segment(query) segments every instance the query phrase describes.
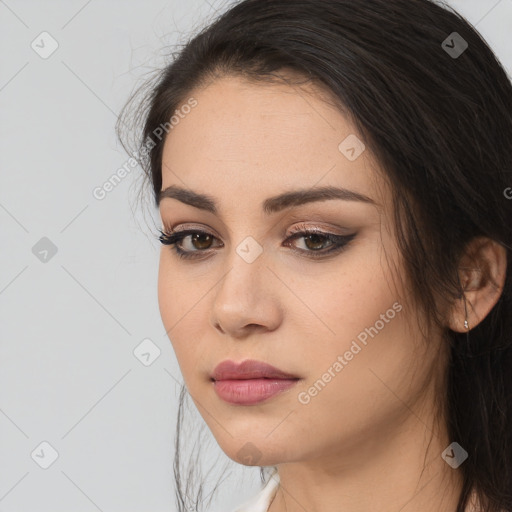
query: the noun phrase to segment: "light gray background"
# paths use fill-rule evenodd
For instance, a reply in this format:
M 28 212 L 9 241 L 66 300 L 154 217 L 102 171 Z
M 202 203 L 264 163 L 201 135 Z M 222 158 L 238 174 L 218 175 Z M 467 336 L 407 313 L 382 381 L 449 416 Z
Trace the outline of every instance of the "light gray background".
M 140 185 L 140 168 L 136 168 L 101 201 L 91 194 L 128 160 L 113 134 L 116 117 L 131 91 L 151 68 L 161 62 L 170 45 L 184 40 L 229 5 L 229 1 L 199 0 L 87 0 L 0 0 L 1 65 L 0 70 L 0 221 L 2 242 L 0 256 L 0 512 L 136 512 L 175 511 L 172 465 L 177 394 L 182 377 L 159 315 L 156 291 L 159 245 L 152 235 L 158 225 L 158 215 L 151 205 L 144 211 L 133 202 Z M 511 75 L 512 63 L 512 0 L 459 0 L 449 2 L 478 27 Z M 233 472 L 224 483 L 214 510 L 225 512 L 257 491 L 260 471 L 233 465 Z M 45 60 L 30 45 L 44 30 L 51 34 L 60 47 Z M 147 337 L 161 352 L 148 367 L 135 357 L 133 350 Z M 57 247 L 57 253 L 43 262 L 31 250 L 45 236 Z M 46 440 L 59 454 L 48 469 L 39 467 L 51 454 L 41 443 Z M 211 460 L 229 461 L 214 443 L 207 451 Z

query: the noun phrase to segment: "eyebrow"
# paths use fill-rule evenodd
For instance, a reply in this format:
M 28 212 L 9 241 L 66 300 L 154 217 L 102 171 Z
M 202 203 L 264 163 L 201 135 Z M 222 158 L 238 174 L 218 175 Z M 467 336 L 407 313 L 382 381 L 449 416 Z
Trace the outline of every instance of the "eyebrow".
M 264 213 L 268 215 L 279 212 L 285 209 L 308 203 L 335 199 L 349 201 L 356 201 L 376 205 L 375 201 L 363 194 L 343 188 L 331 186 L 292 190 L 266 199 L 262 204 L 262 209 Z M 211 196 L 195 192 L 189 189 L 182 188 L 175 185 L 171 185 L 159 193 L 157 201 L 157 206 L 165 198 L 172 198 L 191 206 L 214 214 L 218 214 L 218 206 L 216 200 Z

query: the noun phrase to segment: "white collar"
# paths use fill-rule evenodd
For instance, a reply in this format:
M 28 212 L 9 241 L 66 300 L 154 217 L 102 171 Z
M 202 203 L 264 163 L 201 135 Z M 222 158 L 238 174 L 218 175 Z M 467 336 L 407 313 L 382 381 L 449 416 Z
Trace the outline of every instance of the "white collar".
M 269 479 L 266 484 L 257 495 L 254 496 L 249 500 L 240 505 L 234 512 L 267 512 L 270 505 L 278 489 L 280 480 L 277 469 L 273 469 L 275 470 L 270 474 Z

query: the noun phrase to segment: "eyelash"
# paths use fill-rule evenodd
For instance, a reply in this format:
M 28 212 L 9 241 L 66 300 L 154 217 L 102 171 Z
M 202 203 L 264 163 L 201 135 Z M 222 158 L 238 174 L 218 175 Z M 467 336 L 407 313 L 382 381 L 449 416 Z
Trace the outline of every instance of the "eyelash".
M 333 248 L 318 251 L 299 249 L 292 249 L 293 251 L 310 258 L 315 259 L 321 258 L 334 253 L 342 252 L 348 244 L 356 235 L 356 233 L 349 235 L 337 235 L 332 233 L 324 232 L 314 228 L 313 229 L 302 226 L 297 226 L 301 231 L 295 231 L 288 237 L 286 241 L 294 240 L 312 235 L 318 236 L 333 244 Z M 172 246 L 172 250 L 182 259 L 200 259 L 203 257 L 194 253 L 206 253 L 212 249 L 190 251 L 185 251 L 178 246 L 187 236 L 198 234 L 210 236 L 216 238 L 210 233 L 205 231 L 194 229 L 189 229 L 176 232 L 167 232 L 159 230 L 158 240 L 164 245 Z

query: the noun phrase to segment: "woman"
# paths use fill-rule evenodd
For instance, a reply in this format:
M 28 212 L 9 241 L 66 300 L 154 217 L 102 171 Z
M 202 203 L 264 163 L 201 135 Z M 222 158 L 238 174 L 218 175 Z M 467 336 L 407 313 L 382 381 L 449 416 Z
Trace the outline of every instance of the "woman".
M 458 13 L 427 0 L 242 0 L 189 41 L 161 73 L 146 98 L 142 135 L 137 150 L 162 219 L 158 297 L 162 317 L 187 387 L 181 391 L 175 470 L 179 511 L 202 509 L 201 489 L 192 497 L 193 477 L 183 478 L 180 455 L 183 398 L 187 391 L 222 450 L 236 463 L 260 467 L 264 488 L 238 510 L 279 512 L 314 511 L 512 511 L 512 339 L 511 264 L 512 186 L 512 86 L 503 68 L 479 34 Z

